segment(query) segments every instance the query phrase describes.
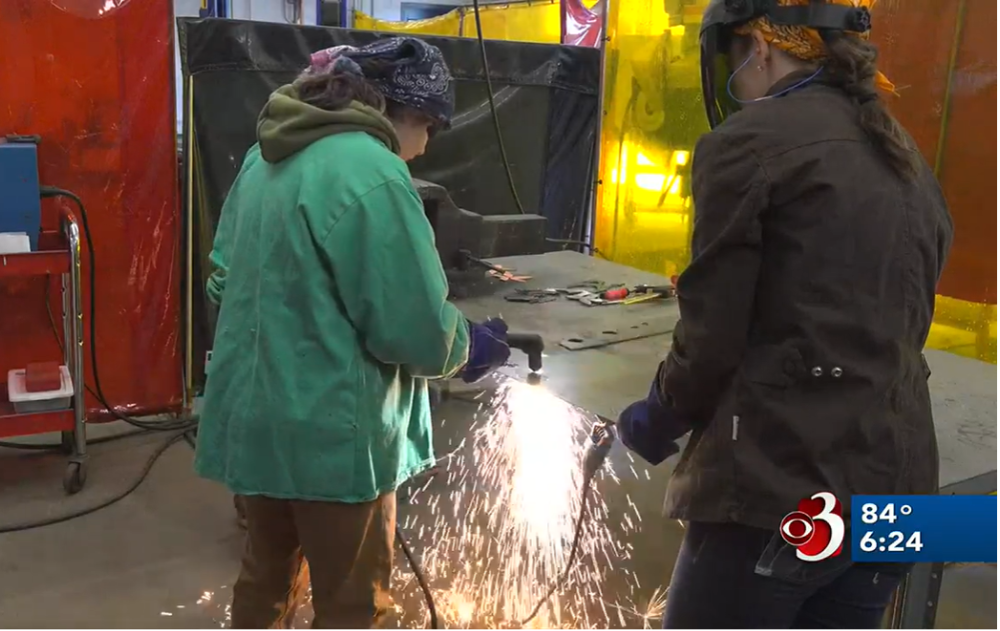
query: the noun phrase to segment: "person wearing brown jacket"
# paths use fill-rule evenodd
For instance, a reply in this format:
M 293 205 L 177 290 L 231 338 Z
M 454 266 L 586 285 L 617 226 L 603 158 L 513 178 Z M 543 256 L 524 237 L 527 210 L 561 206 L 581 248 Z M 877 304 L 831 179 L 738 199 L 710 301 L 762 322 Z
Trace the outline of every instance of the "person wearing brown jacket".
M 691 263 L 676 283 L 681 316 L 669 354 L 659 367 L 648 398 L 625 409 L 618 422 L 623 442 L 654 465 L 678 451 L 673 441 L 691 432 L 668 487 L 666 514 L 688 524 L 671 582 L 664 620 L 667 628 L 878 628 L 891 597 L 909 567 L 897 565 L 854 564 L 850 557 L 850 496 L 857 494 L 932 494 L 938 489 L 938 455 L 927 379 L 930 372 L 922 353 L 932 320 L 936 286 L 952 241 L 952 221 L 936 179 L 911 139 L 886 109 L 879 92 L 893 87 L 876 69 L 876 50 L 868 40 L 871 0 L 710 0 L 702 26 L 702 77 L 711 130 L 697 142 L 693 164 L 694 228 Z M 782 538 L 778 525 L 802 500 L 822 491 L 834 494 L 843 509 L 843 528 L 824 532 L 835 544 L 808 561 Z

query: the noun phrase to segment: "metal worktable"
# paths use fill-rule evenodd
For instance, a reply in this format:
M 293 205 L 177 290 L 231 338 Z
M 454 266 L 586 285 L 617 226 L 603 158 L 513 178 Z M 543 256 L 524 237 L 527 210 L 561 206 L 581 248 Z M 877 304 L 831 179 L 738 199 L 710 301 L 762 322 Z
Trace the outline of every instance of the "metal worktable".
M 631 402 L 645 397 L 655 370 L 670 346 L 669 330 L 679 317 L 676 301 L 655 301 L 630 305 L 586 306 L 564 298 L 537 304 L 510 302 L 502 297 L 518 288 L 558 288 L 594 279 L 610 283 L 662 285 L 668 281 L 663 277 L 571 251 L 505 258 L 491 261 L 532 279 L 524 283 L 501 283 L 492 295 L 461 300 L 456 303 L 470 319 L 481 320 L 491 316 L 502 316 L 513 331 L 541 333 L 546 343 L 544 374 L 547 389 L 589 412 L 612 418 Z M 944 493 L 981 494 L 996 492 L 996 366 L 930 349 L 925 353 L 933 373 L 930 380 L 941 463 L 941 488 Z M 902 589 L 893 610 L 893 626 L 904 628 L 933 627 L 942 570 L 941 566 L 918 566 Z M 587 340 L 602 336 L 613 336 L 652 329 L 664 332 L 659 335 L 586 350 L 570 351 L 560 346 L 560 342 L 571 338 Z M 628 459 L 622 448 L 612 452 L 612 466 L 641 467 L 641 461 Z M 668 476 L 676 457 L 656 469 L 655 478 Z M 511 360 L 524 364 L 516 350 Z

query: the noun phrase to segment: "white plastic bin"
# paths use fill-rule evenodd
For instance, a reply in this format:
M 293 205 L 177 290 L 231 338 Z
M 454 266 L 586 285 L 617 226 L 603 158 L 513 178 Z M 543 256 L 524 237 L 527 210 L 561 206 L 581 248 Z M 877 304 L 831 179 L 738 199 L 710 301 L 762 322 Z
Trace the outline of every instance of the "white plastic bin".
M 60 389 L 33 393 L 26 390 L 25 385 L 25 369 L 15 369 L 8 372 L 7 386 L 9 400 L 13 405 L 16 413 L 32 413 L 64 410 L 70 407 L 74 390 L 72 380 L 67 366 L 61 364 L 60 369 L 62 386 Z

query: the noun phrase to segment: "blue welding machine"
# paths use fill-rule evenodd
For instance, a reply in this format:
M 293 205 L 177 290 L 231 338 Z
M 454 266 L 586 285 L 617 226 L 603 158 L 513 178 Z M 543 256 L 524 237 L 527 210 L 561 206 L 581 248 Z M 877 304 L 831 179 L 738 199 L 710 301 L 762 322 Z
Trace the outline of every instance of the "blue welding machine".
M 28 141 L 6 140 L 0 139 L 0 233 L 25 233 L 29 238 L 32 252 L 37 250 L 41 224 L 40 189 L 37 156 L 37 143 L 33 140 Z

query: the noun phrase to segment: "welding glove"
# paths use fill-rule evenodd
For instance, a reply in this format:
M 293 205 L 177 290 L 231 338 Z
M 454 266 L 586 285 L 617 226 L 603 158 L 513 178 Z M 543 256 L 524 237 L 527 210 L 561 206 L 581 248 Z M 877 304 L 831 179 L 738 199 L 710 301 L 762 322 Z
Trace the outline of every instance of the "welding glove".
M 622 442 L 630 449 L 652 465 L 656 466 L 671 456 L 679 452 L 679 448 L 675 441 L 691 430 L 690 424 L 678 418 L 675 410 L 663 400 L 659 390 L 657 380 L 654 380 L 647 398 L 631 404 L 619 415 L 617 426 Z
M 510 348 L 507 341 L 508 326 L 502 319 L 492 318 L 483 323 L 469 322 L 469 360 L 460 373 L 462 380 L 467 383 L 473 383 L 482 379 L 488 374 L 506 363 L 510 355 Z

